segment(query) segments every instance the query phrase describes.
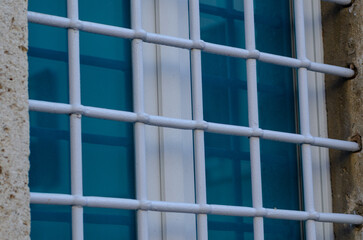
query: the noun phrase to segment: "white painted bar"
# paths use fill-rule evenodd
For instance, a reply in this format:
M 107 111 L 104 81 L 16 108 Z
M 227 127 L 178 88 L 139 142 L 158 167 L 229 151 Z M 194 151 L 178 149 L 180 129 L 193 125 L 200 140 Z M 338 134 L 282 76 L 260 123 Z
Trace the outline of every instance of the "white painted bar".
M 82 161 L 82 144 L 81 121 L 81 115 L 73 112 L 70 116 L 70 142 L 71 164 L 71 191 L 73 196 L 83 196 Z M 68 46 L 69 88 L 69 101 L 72 106 L 79 106 L 81 102 L 80 75 L 80 59 L 79 36 L 79 30 L 70 28 L 68 30 Z M 83 206 L 73 205 L 72 208 L 72 238 L 78 240 L 84 240 L 83 225 Z M 78 0 L 67 0 L 67 15 L 71 21 L 78 21 Z
M 324 0 L 322 1 L 330 2 L 342 5 L 348 5 L 352 3 L 352 0 Z
M 313 219 L 320 222 L 329 222 L 353 224 L 359 225 L 363 223 L 363 216 L 358 215 L 334 213 L 317 213 L 319 212 L 310 213 L 306 211 L 286 210 L 264 208 L 259 210 L 249 207 L 223 205 L 207 204 L 202 205 L 200 204 L 174 202 L 156 201 L 143 201 L 132 199 L 102 197 L 90 196 L 76 196 L 64 194 L 58 194 L 40 193 L 32 192 L 30 195 L 31 204 L 64 205 L 77 205 L 85 207 L 110 208 L 115 209 L 122 209 L 135 210 L 140 209 L 152 211 L 169 212 L 177 212 L 186 213 L 220 215 L 232 216 L 249 217 L 257 216 L 276 219 L 281 219 L 299 221 L 305 221 L 309 219 Z
M 182 129 L 191 130 L 198 129 L 213 133 L 250 137 L 251 136 L 258 136 L 264 139 L 299 144 L 306 143 L 315 146 L 324 147 L 348 151 L 359 151 L 359 145 L 355 142 L 333 139 L 309 136 L 293 133 L 280 132 L 271 130 L 258 129 L 254 129 L 247 127 L 202 121 L 179 119 L 167 117 L 151 115 L 145 113 L 141 115 L 136 113 L 123 111 L 84 106 L 73 107 L 68 104 L 48 102 L 36 100 L 29 100 L 29 109 L 32 111 L 46 112 L 60 114 L 68 114 L 77 113 L 88 117 L 127 122 L 141 122 L 148 125 Z
M 187 39 L 172 37 L 154 33 L 149 33 L 141 29 L 137 31 L 135 30 L 119 27 L 101 24 L 78 20 L 71 20 L 67 18 L 32 12 L 28 12 L 28 20 L 31 22 L 55 27 L 79 29 L 80 30 L 104 35 L 130 39 L 140 38 L 145 42 L 169 46 L 188 49 L 199 49 L 203 51 L 215 54 L 229 56 L 246 59 L 249 58 L 253 58 L 263 62 L 294 68 L 305 67 L 309 70 L 319 72 L 336 75 L 347 78 L 354 76 L 354 71 L 348 68 L 319 63 L 315 63 L 305 59 L 304 61 L 293 58 L 255 51 L 251 53 L 245 49 L 238 48 L 205 42 L 200 40 L 194 41 Z
M 203 129 L 196 129 L 193 131 L 194 137 L 194 151 L 195 173 L 195 180 L 196 202 L 202 206 L 207 205 L 206 189 L 205 158 L 205 154 L 204 133 Z M 195 48 L 191 50 L 192 94 L 192 99 L 193 119 L 198 123 L 203 121 L 202 75 L 201 60 L 201 50 Z M 199 4 L 198 0 L 189 1 L 190 36 L 193 42 L 200 43 L 200 27 Z M 208 240 L 208 230 L 207 215 L 202 213 L 197 215 L 197 240 Z
M 260 136 L 250 136 L 250 157 L 251 171 L 252 193 L 252 202 L 253 208 L 259 210 L 263 208 L 262 184 L 260 150 Z M 249 125 L 250 129 L 259 129 L 258 95 L 257 82 L 257 72 L 256 59 L 251 58 L 246 60 L 247 80 L 248 115 Z M 244 0 L 244 15 L 245 37 L 245 46 L 250 53 L 256 51 L 255 34 L 254 11 L 253 0 Z M 256 240 L 264 240 L 264 221 L 262 216 L 255 216 L 253 220 L 254 238 Z M 256 52 L 256 58 L 260 53 Z
M 313 173 L 312 165 L 311 144 L 305 143 L 301 145 L 302 161 L 303 185 L 305 210 L 308 212 L 315 213 L 314 198 Z M 310 137 L 309 108 L 308 83 L 307 66 L 298 69 L 298 83 L 299 105 L 300 127 L 301 134 L 305 136 Z M 294 0 L 295 29 L 296 39 L 297 58 L 303 61 L 306 61 L 306 50 L 304 18 L 304 7 L 303 0 Z M 316 225 L 314 219 L 310 219 L 305 222 L 306 236 L 306 240 L 316 240 Z
M 136 122 L 134 125 L 134 135 L 135 157 L 136 198 L 142 202 L 147 201 L 147 170 L 146 157 L 145 126 L 143 122 Z M 134 38 L 132 41 L 132 64 L 133 86 L 133 98 L 134 110 L 138 116 L 143 116 L 144 112 L 144 87 L 143 64 L 143 40 Z M 148 213 L 142 209 L 137 209 L 137 222 L 136 226 L 137 230 L 137 236 L 139 240 L 146 240 L 149 238 L 148 229 Z M 142 17 L 141 0 L 133 0 L 131 3 L 131 21 L 132 29 L 136 32 L 134 33 L 142 32 Z

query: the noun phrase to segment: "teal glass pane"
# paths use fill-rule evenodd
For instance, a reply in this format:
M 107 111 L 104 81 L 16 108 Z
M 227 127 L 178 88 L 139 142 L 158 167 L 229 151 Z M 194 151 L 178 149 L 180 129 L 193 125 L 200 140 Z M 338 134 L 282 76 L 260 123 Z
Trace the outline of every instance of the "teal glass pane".
M 59 28 L 52 27 L 29 23 L 29 49 L 28 53 L 29 69 L 29 98 L 31 99 L 55 102 L 68 103 L 68 64 L 67 41 L 67 30 Z
M 132 105 L 131 64 L 131 42 L 128 40 L 89 33 L 81 32 L 80 37 L 81 65 L 82 101 L 84 105 L 114 109 L 132 111 Z M 130 5 L 129 1 L 107 1 L 101 4 L 95 0 L 79 0 L 80 18 L 84 20 L 125 27 L 130 27 Z
M 133 128 L 132 124 L 82 117 L 82 128 L 83 185 L 84 195 L 111 197 L 134 198 L 134 167 Z M 82 105 L 132 111 L 132 90 L 130 41 L 121 39 L 80 32 L 81 96 Z M 30 191 L 35 192 L 60 193 L 70 194 L 70 141 L 69 116 L 65 115 L 30 112 L 31 138 L 31 150 Z M 67 30 L 34 24 L 29 24 L 29 94 L 31 99 L 63 103 L 69 103 L 68 62 Z M 98 209 L 84 208 L 84 234 L 86 239 L 135 239 L 135 211 L 125 211 L 112 209 Z M 32 239 L 71 239 L 71 207 L 32 205 Z M 130 25 L 129 1 L 108 1 L 102 4 L 98 1 L 79 0 L 79 19 L 126 27 Z M 31 0 L 28 5 L 30 10 L 62 16 L 66 16 L 66 1 L 51 1 Z
M 301 222 L 297 221 L 280 220 L 274 219 L 264 219 L 264 233 L 265 239 L 272 240 L 291 239 L 293 240 L 304 239 L 302 235 L 301 234 L 301 229 L 302 227 Z
M 109 239 L 136 239 L 136 235 L 135 212 L 133 211 L 114 209 L 90 208 L 84 208 L 84 239 L 90 240 Z
M 249 239 L 253 239 L 253 218 L 224 216 L 208 215 L 208 240 L 231 239 L 236 239 L 240 240 Z M 268 237 L 264 239 L 269 239 Z
M 276 54 L 291 57 L 292 55 L 291 38 L 292 40 L 291 25 L 292 23 L 290 17 L 290 2 L 292 1 L 284 0 L 269 1 L 267 0 L 254 0 L 255 14 L 255 26 L 256 48 L 262 52 L 264 52 Z
M 287 143 L 264 140 L 260 140 L 261 156 L 261 162 L 263 197 L 263 205 L 267 208 L 271 208 L 295 210 L 299 210 L 299 197 L 298 166 L 296 163 L 296 145 Z
M 207 191 L 207 195 L 208 203 L 215 204 L 246 206 L 252 207 L 252 199 L 250 164 L 249 143 L 248 138 L 230 136 L 206 133 L 205 136 L 206 171 Z
M 252 206 L 249 142 L 248 138 L 205 133 L 207 196 L 208 203 L 243 206 Z M 207 121 L 244 126 L 248 126 L 246 67 L 245 60 L 210 54 L 202 53 L 203 99 L 205 120 Z M 261 164 L 264 207 L 296 210 L 300 209 L 299 198 L 298 155 L 296 151 L 296 145 L 263 140 L 261 140 Z M 294 81 L 292 70 L 289 68 L 258 62 L 257 67 L 257 76 L 260 128 L 288 132 L 296 132 Z M 201 19 L 201 38 L 206 41 L 235 47 L 244 48 L 244 30 L 243 1 L 231 0 L 200 0 Z M 278 0 L 274 1 L 261 0 L 255 2 L 256 44 L 257 50 L 291 57 L 292 49 L 290 23 L 290 10 L 289 1 Z M 252 218 L 246 218 L 215 216 L 208 216 L 209 234 L 209 239 L 219 239 L 223 238 L 234 239 L 253 239 L 253 229 Z M 293 221 L 282 221 L 266 219 L 264 225 L 266 233 L 266 239 L 300 239 L 300 223 Z M 288 224 L 289 229 L 285 229 Z
M 285 67 L 259 62 L 257 62 L 258 101 L 259 111 L 259 121 L 261 129 L 266 129 L 285 132 L 296 133 L 296 126 L 295 113 L 296 101 L 294 96 L 295 92 L 294 85 L 294 81 L 292 69 Z
M 122 198 L 134 198 L 134 166 L 133 129 L 132 124 L 83 117 L 82 121 L 83 155 L 83 185 L 84 195 L 93 196 L 115 197 Z
M 29 0 L 28 9 L 30 11 L 36 12 L 53 15 L 64 17 L 68 16 L 67 15 L 67 1 L 65 0 L 50 0 L 52 1 L 46 0 Z
M 81 20 L 94 22 L 104 24 L 122 27 L 130 28 L 130 1 L 126 0 L 109 0 L 100 2 L 99 0 L 78 0 L 79 4 L 79 17 Z
M 131 64 L 130 41 L 122 39 L 82 32 L 80 33 L 81 67 L 81 80 L 82 88 L 81 92 L 82 104 L 89 106 L 120 110 L 132 111 L 132 92 L 131 69 Z
M 71 239 L 71 206 L 45 205 L 31 204 L 31 231 L 30 235 L 31 239 L 44 240 L 52 239 L 57 240 Z
M 30 153 L 30 162 L 29 185 L 32 192 L 60 193 L 69 194 L 70 192 L 70 159 L 69 136 L 69 120 L 68 116 L 37 112 L 30 112 Z

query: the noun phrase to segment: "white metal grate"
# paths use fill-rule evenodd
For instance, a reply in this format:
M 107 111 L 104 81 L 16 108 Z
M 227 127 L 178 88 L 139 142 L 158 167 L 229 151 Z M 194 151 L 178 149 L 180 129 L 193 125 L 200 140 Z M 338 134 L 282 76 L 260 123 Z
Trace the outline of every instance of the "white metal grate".
M 83 239 L 83 207 L 93 207 L 137 210 L 137 231 L 138 239 L 148 239 L 148 211 L 191 213 L 197 214 L 197 239 L 207 239 L 207 214 L 254 217 L 254 240 L 264 239 L 263 222 L 264 218 L 306 221 L 306 235 L 308 240 L 316 239 L 315 221 L 355 224 L 363 224 L 363 216 L 345 214 L 316 212 L 314 205 L 311 146 L 326 147 L 349 151 L 359 151 L 358 143 L 311 136 L 309 122 L 308 76 L 307 70 L 347 77 L 353 76 L 354 72 L 346 68 L 313 62 L 306 59 L 303 0 L 294 0 L 296 37 L 297 45 L 297 59 L 256 51 L 255 42 L 254 11 L 253 0 L 244 0 L 244 9 L 246 49 L 232 47 L 205 42 L 200 39 L 199 8 L 199 0 L 189 0 L 190 39 L 179 38 L 143 31 L 141 21 L 141 0 L 131 0 L 131 29 L 78 20 L 78 0 L 68 0 L 68 18 L 31 12 L 27 14 L 30 22 L 68 29 L 69 74 L 70 104 L 29 100 L 30 111 L 35 111 L 70 115 L 71 171 L 71 195 L 61 194 L 31 193 L 31 204 L 72 205 L 72 239 Z M 82 182 L 81 116 L 134 123 L 136 178 L 136 199 L 129 199 L 83 196 Z M 128 112 L 81 105 L 79 34 L 79 30 L 89 32 L 132 40 L 133 94 L 134 112 Z M 154 126 L 193 130 L 194 134 L 196 195 L 196 204 L 160 201 L 148 201 L 147 196 L 146 161 L 145 153 L 145 124 Z M 191 56 L 193 120 L 189 120 L 150 115 L 144 112 L 143 79 L 143 42 L 189 49 Z M 205 172 L 204 132 L 209 132 L 250 137 L 252 191 L 253 207 L 230 206 L 207 204 Z M 204 121 L 203 114 L 201 58 L 201 51 L 222 55 L 246 59 L 247 70 L 248 106 L 249 126 L 238 126 Z M 305 211 L 271 209 L 263 208 L 260 157 L 260 138 L 297 144 L 301 144 L 302 150 Z M 296 134 L 259 129 L 258 117 L 256 60 L 298 69 L 301 134 Z

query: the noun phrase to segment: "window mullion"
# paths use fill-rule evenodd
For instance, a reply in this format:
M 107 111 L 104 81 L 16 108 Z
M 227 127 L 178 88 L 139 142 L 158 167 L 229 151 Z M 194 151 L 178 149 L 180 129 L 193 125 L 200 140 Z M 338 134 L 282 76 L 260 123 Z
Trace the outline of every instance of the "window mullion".
M 146 167 L 145 124 L 141 122 L 136 122 L 134 126 L 135 160 L 136 195 L 136 197 L 141 203 L 145 203 L 147 200 L 147 178 Z M 143 40 L 136 38 L 132 40 L 132 64 L 133 86 L 133 91 L 134 111 L 141 120 L 145 114 L 144 106 L 143 65 Z M 137 33 L 142 33 L 142 17 L 141 0 L 136 0 L 131 2 L 131 21 L 132 29 Z M 148 211 L 141 209 L 137 209 L 137 235 L 139 240 L 148 240 Z
M 82 162 L 82 150 L 81 115 L 78 113 L 72 113 L 70 116 L 70 138 L 71 160 L 71 191 L 72 195 L 79 197 L 83 195 Z M 77 107 L 81 105 L 80 73 L 80 57 L 79 34 L 79 30 L 70 28 L 68 30 L 68 44 L 69 78 L 69 100 L 72 107 Z M 84 239 L 83 226 L 83 206 L 73 205 L 72 208 L 72 239 Z M 74 21 L 78 21 L 78 0 L 67 0 L 67 6 L 68 18 Z
M 315 213 L 314 198 L 313 175 L 312 162 L 311 149 L 311 145 L 307 144 L 302 144 L 302 157 L 303 177 L 304 197 L 305 211 L 314 214 Z M 310 137 L 309 108 L 308 85 L 308 81 L 307 68 L 302 67 L 298 69 L 299 102 L 300 118 L 300 124 L 301 134 L 307 137 Z M 297 53 L 297 58 L 303 61 L 309 61 L 306 57 L 306 50 L 304 18 L 304 5 L 302 0 L 294 0 L 295 18 L 296 41 Z M 316 228 L 314 220 L 311 219 L 306 221 L 306 236 L 307 240 L 316 240 Z
M 253 207 L 258 211 L 263 211 L 262 188 L 261 163 L 260 152 L 260 137 L 250 137 L 250 154 L 251 170 L 252 192 L 252 201 Z M 258 103 L 257 88 L 257 66 L 256 59 L 246 59 L 247 81 L 248 110 L 249 127 L 255 130 L 259 129 Z M 244 0 L 244 10 L 245 32 L 245 44 L 248 51 L 253 54 L 256 50 L 255 35 L 254 12 L 253 0 Z M 254 235 L 254 240 L 264 240 L 263 217 L 256 216 L 253 221 Z
M 194 151 L 196 191 L 196 201 L 200 206 L 207 205 L 206 188 L 205 159 L 204 129 L 196 129 L 194 132 Z M 193 119 L 202 125 L 204 120 L 203 115 L 202 83 L 201 54 L 201 49 L 191 49 L 191 60 L 192 82 L 192 91 L 193 113 Z M 196 45 L 200 44 L 200 22 L 199 1 L 195 0 L 191 0 L 189 3 L 190 31 L 190 37 L 193 42 Z M 208 239 L 207 214 L 197 214 L 197 239 L 204 240 Z
M 168 202 L 174 202 L 195 203 L 194 180 L 194 171 L 192 131 L 160 127 L 159 132 L 161 192 L 160 200 Z M 159 116 L 190 120 L 192 118 L 191 99 L 190 72 L 190 58 L 189 51 L 183 49 L 157 45 L 156 50 L 157 79 Z M 183 38 L 185 39 L 189 38 L 188 17 L 188 1 L 183 1 L 155 0 L 156 18 L 156 32 L 163 35 Z M 195 239 L 196 235 L 195 216 L 190 214 L 170 213 L 162 213 L 162 232 L 164 239 L 182 240 L 185 239 Z

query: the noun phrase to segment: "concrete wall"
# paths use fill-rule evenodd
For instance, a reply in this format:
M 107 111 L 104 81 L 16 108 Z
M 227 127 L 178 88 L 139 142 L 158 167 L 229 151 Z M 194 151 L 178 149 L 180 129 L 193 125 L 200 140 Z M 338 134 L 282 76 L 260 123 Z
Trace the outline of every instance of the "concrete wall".
M 323 31 L 325 62 L 327 63 L 344 66 L 352 62 L 356 67 L 359 73 L 356 77 L 350 80 L 342 79 L 338 77 L 326 75 L 326 89 L 328 121 L 329 138 L 348 139 L 354 136 L 356 141 L 360 141 L 358 135 L 362 136 L 363 132 L 363 1 L 356 0 L 352 6 L 343 8 L 331 3 L 322 3 L 322 10 Z M 363 214 L 363 152 L 351 153 L 340 151 L 330 150 L 332 187 L 333 197 L 333 212 Z M 334 226 L 336 239 L 343 240 L 363 240 L 362 226 L 353 226 L 345 224 L 337 224 Z
M 29 239 L 30 225 L 28 175 L 29 163 L 28 159 L 29 151 L 29 141 L 28 108 L 27 100 L 28 96 L 27 87 L 28 66 L 27 59 L 27 20 L 26 16 L 27 0 L 1 0 L 0 5 L 0 239 Z

